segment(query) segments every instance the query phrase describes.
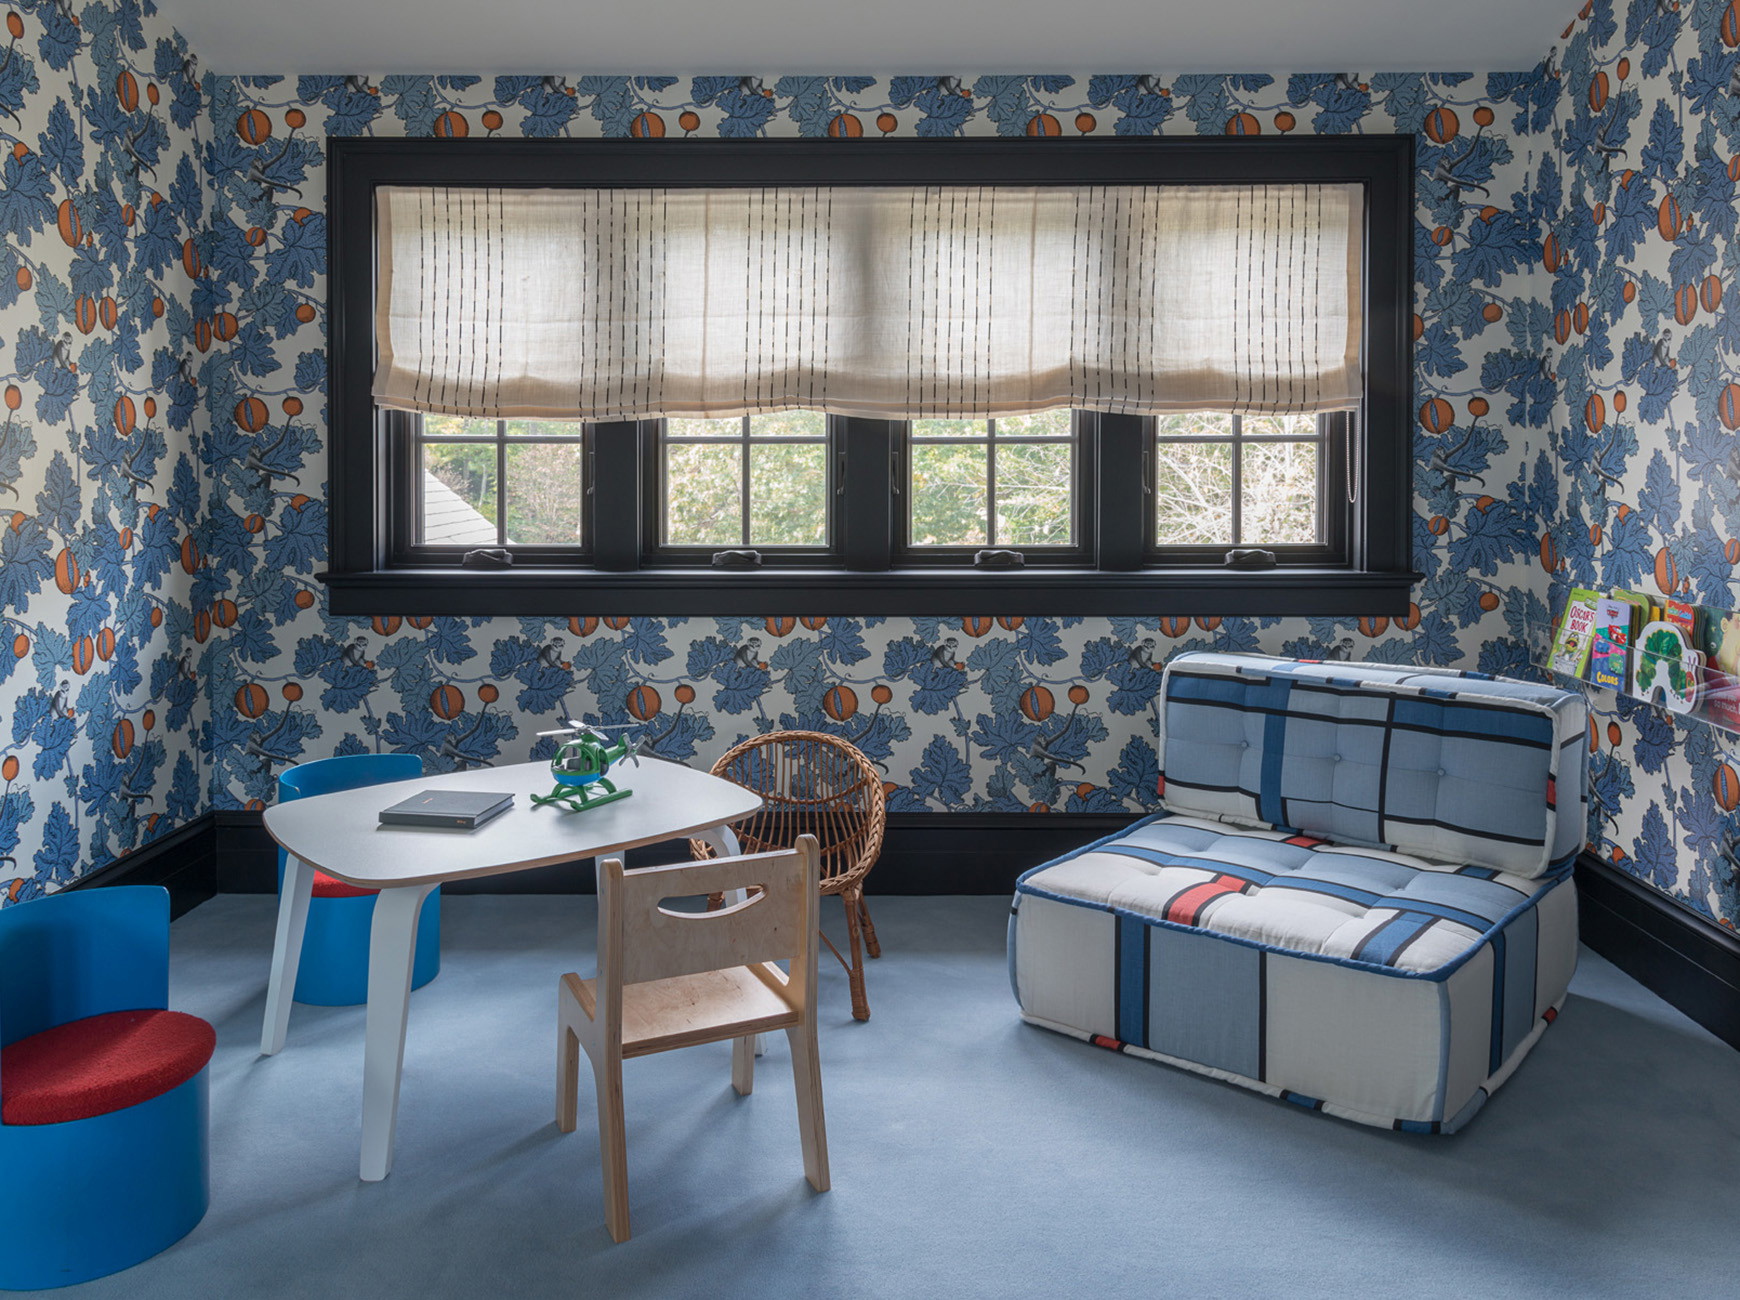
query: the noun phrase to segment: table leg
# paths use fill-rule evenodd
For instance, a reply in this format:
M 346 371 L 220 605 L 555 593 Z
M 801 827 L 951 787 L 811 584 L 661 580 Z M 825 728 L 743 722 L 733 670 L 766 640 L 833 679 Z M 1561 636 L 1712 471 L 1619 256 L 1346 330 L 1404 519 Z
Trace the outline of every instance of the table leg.
M 709 845 L 719 857 L 737 856 L 741 851 L 739 841 L 729 825 L 721 825 L 697 832 L 696 837 Z M 747 890 L 734 890 L 724 893 L 723 902 L 728 906 L 747 900 Z M 753 1035 L 754 1055 L 758 1057 L 765 1054 L 767 1035 Z
M 364 1181 L 379 1181 L 390 1173 L 418 923 L 422 904 L 434 885 L 418 885 L 383 889 L 376 898 L 371 927 L 368 992 L 365 1037 L 364 1088 L 360 1178 Z
M 281 888 L 273 956 L 269 980 L 261 1044 L 261 1055 L 274 1055 L 283 1048 L 297 978 L 314 875 L 314 869 L 293 855 L 287 855 Z

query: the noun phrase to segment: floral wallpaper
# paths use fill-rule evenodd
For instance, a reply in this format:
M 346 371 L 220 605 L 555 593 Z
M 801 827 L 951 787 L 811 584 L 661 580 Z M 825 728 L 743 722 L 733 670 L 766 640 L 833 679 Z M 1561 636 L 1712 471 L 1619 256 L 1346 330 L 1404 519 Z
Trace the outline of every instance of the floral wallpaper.
M 1556 609 L 1572 585 L 1656 589 L 1719 608 L 1733 608 L 1740 540 L 1740 294 L 1724 293 L 1740 266 L 1740 5 L 1721 0 L 1619 4 L 1595 0 L 1582 9 L 1548 59 L 1546 73 L 1560 88 L 1539 183 L 1554 198 L 1550 240 L 1542 248 L 1542 311 L 1552 318 L 1551 365 L 1559 389 L 1552 419 L 1559 495 L 1543 550 Z M 1735 813 L 1740 739 L 1709 726 L 1672 722 L 1656 710 L 1592 690 L 1595 812 L 1592 829 L 1601 849 L 1624 869 L 1731 928 L 1740 916 L 1740 814 Z
M 36 0 L 12 10 L 0 74 L 0 125 L 13 152 L 0 171 L 8 266 L 0 277 L 0 370 L 8 374 L 0 494 L 16 497 L 0 575 L 14 655 L 0 655 L 0 900 L 51 890 L 211 808 L 262 807 L 286 764 L 336 753 L 408 749 L 440 769 L 541 757 L 535 732 L 566 716 L 639 727 L 652 752 L 705 765 L 743 735 L 795 724 L 845 734 L 872 755 L 899 810 L 1141 810 L 1154 804 L 1156 669 L 1176 650 L 1203 646 L 1527 672 L 1568 583 L 1665 581 L 1722 604 L 1740 547 L 1726 395 L 1733 347 L 1722 291 L 1733 233 L 1740 17 L 1716 0 L 1590 4 L 1539 68 L 1478 74 L 786 76 L 209 76 L 144 0 Z M 1417 604 L 1401 619 L 988 618 L 850 619 L 756 610 L 734 619 L 620 618 L 585 609 L 566 619 L 330 618 L 315 576 L 326 554 L 325 138 L 330 135 L 682 137 L 1347 133 L 1400 131 L 1418 136 L 1415 441 Z M 1740 913 L 1727 861 L 1734 776 L 1723 737 L 1597 694 L 1597 833 L 1616 862 L 1727 925 Z
M 638 722 L 653 752 L 705 765 L 746 734 L 797 725 L 845 734 L 881 765 L 896 810 L 1139 810 L 1155 803 L 1154 700 L 1167 654 L 1201 646 L 1521 669 L 1527 620 L 1544 618 L 1537 553 L 1554 474 L 1547 428 L 1554 391 L 1543 364 L 1548 322 L 1532 298 L 1548 200 L 1537 193 L 1526 137 L 1551 120 L 1540 77 L 1310 76 L 693 77 L 211 77 L 204 162 L 213 201 L 203 254 L 200 380 L 211 431 L 203 446 L 210 501 L 194 603 L 242 613 L 204 644 L 201 673 L 211 697 L 212 804 L 228 808 L 271 800 L 278 769 L 305 757 L 382 748 L 416 751 L 438 767 L 520 760 L 544 753 L 532 733 L 567 715 L 611 725 Z M 1420 133 L 1420 378 L 1425 406 L 1416 533 L 1427 578 L 1416 610 L 1399 621 L 1142 618 L 806 619 L 802 610 L 746 611 L 741 619 L 609 618 L 610 610 L 577 610 L 569 620 L 329 619 L 316 582 L 326 535 L 323 146 L 326 135 L 628 135 L 639 137 L 809 135 L 815 137 L 1397 131 Z
M 204 105 L 189 49 L 144 0 L 76 6 L 69 0 L 24 0 L 5 10 L 0 67 L 0 419 L 0 904 L 56 889 L 199 814 L 208 804 L 198 629 L 209 616 L 196 594 L 205 493 L 192 336 L 200 307 L 195 239 L 203 237 L 205 194 L 200 165 Z

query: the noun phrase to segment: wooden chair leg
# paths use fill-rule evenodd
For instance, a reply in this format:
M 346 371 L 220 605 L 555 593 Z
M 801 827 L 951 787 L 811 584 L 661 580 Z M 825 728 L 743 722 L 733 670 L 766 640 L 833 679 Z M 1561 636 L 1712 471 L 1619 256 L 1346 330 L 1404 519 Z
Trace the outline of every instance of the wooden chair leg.
M 754 1079 L 754 1062 L 756 1053 L 757 1035 L 751 1035 L 733 1040 L 732 1055 L 732 1081 L 734 1089 L 741 1096 L 751 1096 Z
M 863 929 L 866 951 L 871 958 L 879 958 L 881 954 L 880 947 L 868 907 L 866 898 L 860 889 L 856 894 Z
M 572 1133 L 577 1128 L 577 1082 L 579 1058 L 581 1050 L 578 1038 L 567 1024 L 559 1022 L 558 1032 L 556 1095 L 556 1121 L 559 1132 Z
M 830 1179 L 823 1098 L 816 1028 L 814 1021 L 786 1030 L 792 1059 L 805 1173 L 808 1181 L 817 1192 L 829 1191 Z
M 620 1061 L 595 1063 L 594 1069 L 597 1094 L 599 1136 L 606 1226 L 613 1240 L 618 1243 L 628 1240 L 630 1233 L 626 1155 L 626 1138 Z
M 855 898 L 842 896 L 848 927 L 851 959 L 847 967 L 852 1000 L 854 1020 L 867 1021 L 870 1015 L 865 987 L 860 914 Z

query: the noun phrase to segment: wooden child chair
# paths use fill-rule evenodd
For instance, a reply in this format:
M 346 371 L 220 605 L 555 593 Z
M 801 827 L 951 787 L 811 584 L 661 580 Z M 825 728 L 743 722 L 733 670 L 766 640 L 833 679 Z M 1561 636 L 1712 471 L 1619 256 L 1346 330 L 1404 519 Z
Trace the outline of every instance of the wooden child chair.
M 784 1028 L 791 1050 L 806 1179 L 818 1191 L 829 1190 L 829 1176 L 816 1024 L 818 849 L 814 837 L 805 835 L 795 849 L 626 872 L 616 858 L 601 863 L 598 878 L 598 977 L 589 981 L 571 973 L 561 977 L 558 996 L 557 1125 L 563 1133 L 576 1129 L 579 1053 L 583 1047 L 594 1069 L 607 1228 L 617 1243 L 630 1237 L 622 1073 L 623 1059 L 716 1041 L 734 1040 L 732 1082 L 739 1095 L 749 1095 L 753 1087 L 754 1035 Z M 746 900 L 719 911 L 679 912 L 660 906 L 665 900 L 757 888 Z M 790 958 L 789 976 L 773 963 Z

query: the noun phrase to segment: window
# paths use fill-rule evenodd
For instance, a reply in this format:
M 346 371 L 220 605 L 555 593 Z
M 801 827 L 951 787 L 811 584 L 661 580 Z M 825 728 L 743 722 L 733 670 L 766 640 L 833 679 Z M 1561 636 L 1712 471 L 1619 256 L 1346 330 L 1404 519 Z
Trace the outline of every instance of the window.
M 658 536 L 666 552 L 750 549 L 794 560 L 833 553 L 827 418 L 820 412 L 792 411 L 731 419 L 679 418 L 658 422 L 658 489 L 647 533 Z
M 1275 141 L 879 142 L 874 149 L 794 141 L 332 141 L 331 154 L 333 381 L 331 601 L 335 613 L 569 614 L 578 609 L 701 615 L 771 608 L 862 614 L 1022 613 L 1386 614 L 1409 600 L 1410 137 Z M 1281 310 L 1294 279 L 1275 270 L 1287 248 L 1315 240 L 1348 266 L 1346 301 L 1306 297 Z M 528 302 L 503 230 L 525 227 L 556 283 L 600 287 Z M 432 329 L 430 303 L 466 309 Z

